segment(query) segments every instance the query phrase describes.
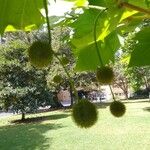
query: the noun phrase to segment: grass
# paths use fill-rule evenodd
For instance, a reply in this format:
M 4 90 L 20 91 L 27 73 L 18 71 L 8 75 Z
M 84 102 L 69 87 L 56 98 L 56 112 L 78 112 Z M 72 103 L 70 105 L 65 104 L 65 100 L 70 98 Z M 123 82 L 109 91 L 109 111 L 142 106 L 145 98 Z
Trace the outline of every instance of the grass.
M 63 111 L 64 110 L 50 112 L 34 115 L 28 115 L 29 118 L 34 117 L 39 117 L 36 121 L 32 119 L 33 122 L 19 123 L 13 121 L 17 119 L 21 116 L 16 116 L 5 118 L 0 118 L 0 150 L 149 150 L 150 148 L 150 102 L 135 101 L 134 103 L 130 102 L 125 104 L 127 108 L 127 111 L 124 117 L 120 118 L 115 118 L 110 114 L 108 106 L 104 107 L 99 106 L 99 119 L 97 123 L 92 128 L 88 129 L 81 129 L 76 126 L 72 121 L 69 110 Z

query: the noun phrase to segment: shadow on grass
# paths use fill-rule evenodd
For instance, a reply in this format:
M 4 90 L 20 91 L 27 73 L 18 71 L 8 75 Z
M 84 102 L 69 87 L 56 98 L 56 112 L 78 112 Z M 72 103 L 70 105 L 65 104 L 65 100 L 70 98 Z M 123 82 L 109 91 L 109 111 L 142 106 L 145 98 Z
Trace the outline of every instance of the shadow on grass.
M 110 104 L 110 102 L 101 102 L 99 103 L 95 103 L 95 105 L 96 105 L 98 109 L 103 109 L 107 108 Z
M 143 103 L 146 102 L 144 103 L 150 102 L 148 99 L 143 100 L 142 98 L 142 100 L 138 99 L 139 100 L 121 100 L 122 102 L 126 104 L 127 103 Z M 105 107 L 110 106 L 111 102 L 98 102 L 94 104 L 99 108 L 107 108 Z
M 143 108 L 144 111 L 146 111 L 150 112 L 150 107 L 147 107 Z
M 55 130 L 65 127 L 60 124 L 54 124 L 48 123 L 50 124 L 21 124 L 6 126 L 0 127 L 0 149 L 3 150 L 36 150 L 34 149 L 43 150 L 50 149 L 50 146 L 52 142 L 52 137 L 46 137 L 45 134 L 48 130 L 49 133 L 51 130 Z
M 137 99 L 133 100 L 122 100 L 123 103 L 144 103 L 145 102 L 146 103 L 150 101 L 147 99 L 144 100 L 142 99 L 143 100 Z
M 10 122 L 12 123 L 29 123 L 40 122 L 48 120 L 56 120 L 68 117 L 70 115 L 66 114 L 55 114 L 47 116 L 42 116 L 31 118 L 27 118 L 24 120 L 14 120 Z
M 146 103 L 150 101 L 148 99 L 144 100 L 143 99 L 141 100 L 137 99 L 139 100 L 120 100 L 125 104 L 126 104 L 130 103 L 128 104 L 133 103 L 144 103 L 145 102 Z M 98 102 L 94 104 L 96 105 L 98 109 L 104 109 L 108 107 L 109 105 L 110 107 L 111 102 Z M 147 110 L 145 111 L 150 111 L 150 107 L 145 109 Z

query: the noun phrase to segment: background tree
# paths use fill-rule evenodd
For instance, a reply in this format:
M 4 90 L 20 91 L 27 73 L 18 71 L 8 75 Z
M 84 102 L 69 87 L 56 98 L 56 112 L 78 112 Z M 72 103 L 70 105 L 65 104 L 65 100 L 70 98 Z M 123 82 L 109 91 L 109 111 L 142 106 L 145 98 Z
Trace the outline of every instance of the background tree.
M 125 63 L 121 63 L 119 60 L 115 63 L 114 68 L 115 75 L 114 86 L 115 86 L 119 87 L 123 92 L 125 96 L 126 99 L 128 99 L 129 93 L 129 89 L 130 85 L 129 81 L 128 72 L 127 65 Z
M 35 112 L 38 108 L 40 106 L 55 106 L 55 104 L 53 100 L 53 95 L 49 88 L 48 89 L 46 77 L 48 72 L 48 69 L 39 70 L 31 66 L 28 61 L 27 52 L 28 45 L 24 44 L 24 42 L 17 41 L 1 45 L 1 55 L 4 59 L 1 59 L 0 72 L 0 76 L 2 89 L 0 93 L 0 97 L 2 101 L 3 99 L 5 109 L 8 109 L 10 106 L 16 112 L 20 111 L 22 114 L 22 120 L 25 119 L 25 113 L 28 112 Z
M 135 46 L 137 41 L 135 40 L 136 32 L 137 32 L 136 30 L 132 30 L 132 32 L 124 34 L 124 43 L 120 50 L 117 52 L 116 57 L 116 62 L 114 66 L 115 74 L 115 78 L 116 76 L 114 83 L 123 90 L 126 97 L 127 98 L 129 88 L 133 88 L 131 89 L 135 92 L 141 89 L 141 88 L 145 89 L 149 91 L 149 87 L 150 79 L 149 80 L 150 72 L 150 68 L 147 66 L 144 67 L 140 66 L 133 66 L 129 67 L 128 64 L 130 59 L 130 55 L 133 51 L 134 47 Z M 147 21 L 144 21 L 139 25 L 138 30 L 143 29 L 148 26 L 150 21 L 146 20 Z

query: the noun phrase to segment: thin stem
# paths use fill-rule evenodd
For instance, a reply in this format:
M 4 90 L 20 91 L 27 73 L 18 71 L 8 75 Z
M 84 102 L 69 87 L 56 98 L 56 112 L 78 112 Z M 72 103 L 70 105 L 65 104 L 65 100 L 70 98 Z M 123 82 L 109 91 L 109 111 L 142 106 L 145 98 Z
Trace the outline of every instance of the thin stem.
M 104 9 L 101 11 L 100 12 L 97 16 L 94 23 L 94 40 L 96 48 L 96 51 L 100 62 L 101 66 L 104 66 L 101 55 L 99 49 L 98 42 L 97 44 L 96 30 L 97 25 L 98 21 L 99 18 L 102 13 L 106 10 L 108 10 L 106 9 L 108 8 Z
M 107 8 L 104 7 L 92 5 L 88 5 L 88 8 L 100 10 L 105 10 Z
M 58 60 L 62 66 L 65 72 L 68 77 L 71 87 L 74 92 L 76 98 L 75 102 L 77 103 L 79 100 L 77 90 L 75 88 L 74 82 L 71 77 L 68 71 L 64 65 L 61 60 L 57 55 L 57 54 L 53 52 L 54 55 Z
M 94 39 L 96 48 L 97 54 L 99 58 L 100 63 L 103 67 L 104 66 L 101 55 L 99 49 L 96 36 L 96 29 L 98 20 L 101 14 L 109 8 L 107 8 L 101 11 L 100 12 L 97 16 L 95 20 L 94 27 Z M 110 90 L 114 101 L 115 101 L 115 97 L 113 91 L 111 87 L 111 85 L 109 85 Z
M 45 10 L 46 17 L 47 27 L 48 31 L 49 43 L 51 46 L 51 40 L 52 42 L 51 35 L 51 31 L 50 24 L 49 20 L 48 13 L 47 0 L 43 0 L 43 2 Z
M 116 101 L 113 91 L 111 85 L 109 85 L 110 90 L 114 101 Z
M 89 9 L 90 7 L 90 9 L 103 10 L 107 8 L 103 7 L 94 5 L 89 5 L 87 6 L 79 6 L 76 8 Z
M 53 50 L 52 51 L 54 55 L 58 60 L 62 66 L 65 72 L 68 77 L 69 81 L 73 91 L 74 91 L 75 96 L 76 98 L 76 102 L 78 102 L 78 94 L 76 88 L 75 90 L 74 82 L 71 77 L 69 73 L 65 67 L 61 60 Z M 51 30 L 49 20 L 48 13 L 47 0 L 43 0 L 44 8 L 45 8 L 46 18 L 48 32 L 49 42 L 50 46 L 51 44 L 51 40 L 52 42 L 51 37 Z

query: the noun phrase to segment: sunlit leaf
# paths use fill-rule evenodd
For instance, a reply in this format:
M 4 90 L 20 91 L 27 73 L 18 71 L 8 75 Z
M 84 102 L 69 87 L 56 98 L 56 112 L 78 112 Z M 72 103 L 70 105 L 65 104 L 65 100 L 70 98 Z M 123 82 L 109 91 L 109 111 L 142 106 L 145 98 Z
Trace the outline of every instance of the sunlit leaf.
M 40 10 L 43 6 L 43 1 L 41 0 L 10 0 L 12 1 L 4 0 L 0 0 L 0 33 L 2 33 L 4 32 L 6 27 L 9 25 L 13 26 L 13 28 L 18 29 L 26 30 L 25 29 L 28 25 L 28 30 L 30 26 L 32 30 L 33 26 L 35 28 L 39 27 L 44 21 L 44 20 L 40 12 Z
M 76 69 L 79 71 L 88 70 L 92 71 L 96 70 L 97 66 L 101 66 L 101 65 L 96 49 L 95 43 L 92 43 L 86 47 L 79 49 L 75 49 L 74 52 L 77 57 L 77 64 Z M 102 61 L 104 65 L 109 63 L 110 61 L 114 61 L 114 54 L 119 47 L 120 45 L 120 43 L 117 35 L 116 32 L 112 32 L 110 35 L 105 38 L 104 42 L 99 41 L 98 44 L 99 48 L 99 52 L 101 56 L 102 60 Z
M 77 6 L 85 6 L 87 4 L 87 0 L 77 0 L 75 4 Z
M 147 2 L 150 0 L 128 0 L 128 2 L 134 5 L 144 8 L 148 8 L 149 5 L 146 4 L 149 4 L 150 2 Z
M 135 40 L 137 40 L 137 43 L 135 45 L 134 50 L 131 54 L 131 58 L 130 61 L 129 66 L 146 66 L 150 65 L 150 41 L 149 43 L 150 35 L 150 28 L 146 27 L 148 28 L 145 28 L 136 34 Z
M 133 10 L 129 10 L 131 11 L 128 10 L 124 11 L 124 12 L 122 16 L 120 21 L 121 21 L 137 13 L 137 11 Z
M 145 3 L 149 9 L 150 6 L 150 1 L 149 0 L 145 0 Z
M 73 23 L 70 26 L 74 29 L 74 33 L 73 38 L 71 41 L 74 46 L 77 47 L 81 47 L 79 48 L 86 46 L 90 44 L 94 41 L 93 36 L 94 27 L 95 19 L 100 11 L 101 10 L 86 9 L 83 14 L 81 14 L 77 20 Z M 99 18 L 96 29 L 97 39 L 103 41 L 105 37 L 111 33 L 116 28 L 118 23 L 120 19 L 122 14 L 122 10 L 118 10 L 114 8 L 106 12 L 102 12 Z
M 106 5 L 106 4 L 105 0 L 88 0 L 90 5 L 94 5 L 101 6 L 105 7 Z

